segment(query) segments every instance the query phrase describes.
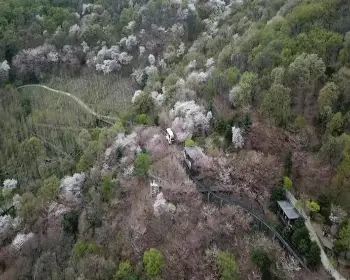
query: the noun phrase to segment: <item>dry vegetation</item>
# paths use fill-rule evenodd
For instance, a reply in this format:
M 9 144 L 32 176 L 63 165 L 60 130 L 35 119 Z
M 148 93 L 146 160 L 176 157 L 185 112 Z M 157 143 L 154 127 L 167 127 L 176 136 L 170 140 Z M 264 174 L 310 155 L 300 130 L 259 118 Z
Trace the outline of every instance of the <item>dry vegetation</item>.
M 90 107 L 101 114 L 108 115 L 114 115 L 121 109 L 127 108 L 130 104 L 131 98 L 135 89 L 135 85 L 130 77 L 125 77 L 119 74 L 102 76 L 89 69 L 85 69 L 78 77 L 73 77 L 63 74 L 51 78 L 46 82 L 47 86 L 60 90 L 68 92 L 75 95 L 81 99 Z

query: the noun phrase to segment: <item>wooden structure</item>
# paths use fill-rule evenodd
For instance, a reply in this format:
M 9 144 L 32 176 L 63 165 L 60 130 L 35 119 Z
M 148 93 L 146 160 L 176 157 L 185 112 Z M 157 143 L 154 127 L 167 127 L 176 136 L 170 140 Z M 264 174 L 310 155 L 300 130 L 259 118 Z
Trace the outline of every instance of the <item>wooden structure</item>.
M 286 226 L 291 227 L 294 225 L 295 220 L 299 218 L 301 216 L 294 206 L 287 200 L 282 200 L 284 201 L 277 201 L 278 207 L 278 214 L 279 216 L 285 224 Z
M 184 154 L 185 162 L 189 170 L 193 170 L 196 164 L 204 155 L 201 148 L 195 146 L 193 147 L 184 147 Z

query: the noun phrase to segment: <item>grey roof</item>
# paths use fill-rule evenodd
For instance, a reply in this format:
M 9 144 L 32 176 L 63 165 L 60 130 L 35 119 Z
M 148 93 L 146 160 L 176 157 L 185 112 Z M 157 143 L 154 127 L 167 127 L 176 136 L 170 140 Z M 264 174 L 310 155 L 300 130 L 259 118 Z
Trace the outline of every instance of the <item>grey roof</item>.
M 197 147 L 184 147 L 185 151 L 192 160 L 196 160 L 199 159 L 203 156 L 203 152 L 202 152 L 201 148 Z
M 284 201 L 277 201 L 278 204 L 290 221 L 291 220 L 296 219 L 300 217 L 300 215 L 293 205 L 288 201 L 286 200 L 282 200 Z

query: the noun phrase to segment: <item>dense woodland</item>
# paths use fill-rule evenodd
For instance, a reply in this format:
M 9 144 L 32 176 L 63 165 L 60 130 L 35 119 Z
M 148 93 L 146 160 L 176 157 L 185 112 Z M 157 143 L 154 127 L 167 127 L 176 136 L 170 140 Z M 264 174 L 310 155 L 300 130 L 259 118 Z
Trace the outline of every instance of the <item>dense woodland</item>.
M 276 215 L 277 201 L 285 198 L 285 190 L 291 191 L 313 222 L 332 234 L 333 250 L 329 257 L 344 277 L 350 275 L 346 267 L 339 265 L 339 259 L 350 260 L 350 4 L 348 0 L 102 0 L 87 2 L 80 0 L 0 0 L 0 279 L 104 280 L 169 279 L 183 280 L 290 279 L 332 279 L 320 263 L 320 249 L 310 237 L 302 219 L 298 220 L 293 230 L 285 229 Z M 276 242 L 257 229 L 251 216 L 241 208 L 211 203 L 199 192 L 182 164 L 183 146 L 199 146 L 204 154 L 196 164 L 204 183 L 221 187 L 224 194 L 248 204 L 286 238 L 310 268 L 306 270 Z M 149 185 L 155 176 L 163 179 L 160 192 L 152 196 Z M 167 126 L 175 132 L 175 143 L 170 146 L 164 136 Z

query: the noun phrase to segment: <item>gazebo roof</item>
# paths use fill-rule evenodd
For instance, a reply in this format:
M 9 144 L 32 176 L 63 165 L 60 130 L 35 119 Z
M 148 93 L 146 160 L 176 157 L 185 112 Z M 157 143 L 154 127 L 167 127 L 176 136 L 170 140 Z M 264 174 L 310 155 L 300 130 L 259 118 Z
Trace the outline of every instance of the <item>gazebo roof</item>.
M 286 200 L 282 200 L 284 201 L 277 201 L 277 202 L 279 206 L 283 211 L 289 220 L 293 220 L 299 218 L 300 216 L 300 215 L 293 205 L 288 201 Z

